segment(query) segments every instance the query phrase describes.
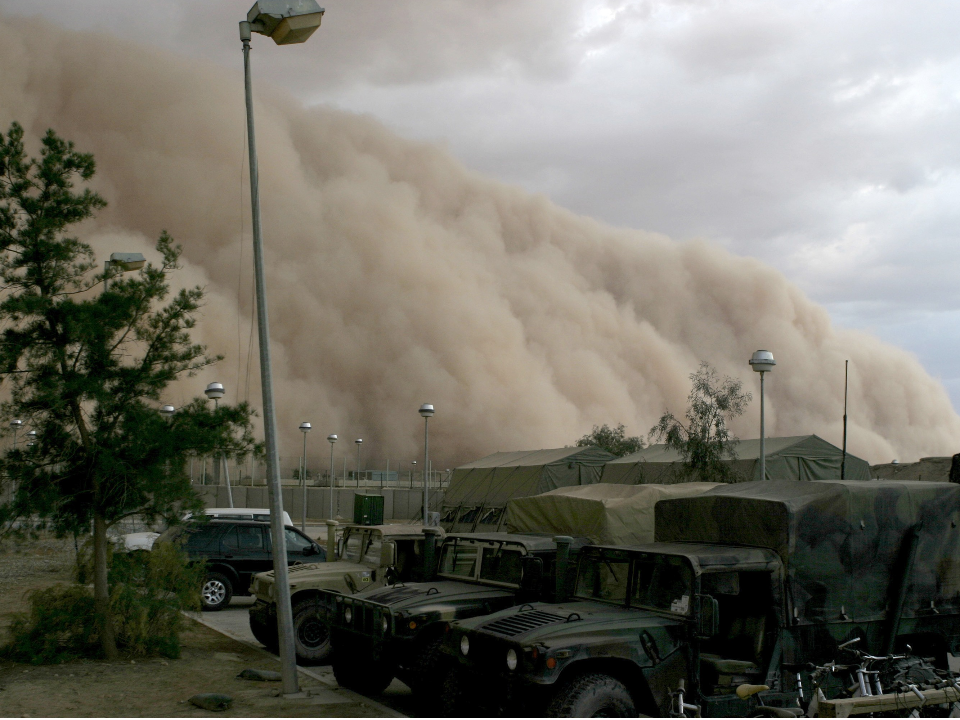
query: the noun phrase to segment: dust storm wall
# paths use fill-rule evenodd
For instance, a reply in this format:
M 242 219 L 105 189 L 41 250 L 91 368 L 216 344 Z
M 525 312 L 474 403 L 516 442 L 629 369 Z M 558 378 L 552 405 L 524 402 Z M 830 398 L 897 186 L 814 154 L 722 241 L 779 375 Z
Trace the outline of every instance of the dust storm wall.
M 421 402 L 436 404 L 430 440 L 439 468 L 501 450 L 563 446 L 601 423 L 624 422 L 631 433 L 644 434 L 665 408 L 683 413 L 691 374 L 701 359 L 759 389 L 746 361 L 757 348 L 772 349 L 779 362 L 768 383 L 768 435 L 815 434 L 840 443 L 844 359 L 851 359 L 850 451 L 874 462 L 956 452 L 960 423 L 944 389 L 911 356 L 866 334 L 833 327 L 827 313 L 770 267 L 703 242 L 681 243 L 642 231 L 615 229 L 556 207 L 546 199 L 474 174 L 437 146 L 404 140 L 369 118 L 325 108 L 307 109 L 288 96 L 267 92 L 257 95 L 256 109 L 275 384 L 283 452 L 299 453 L 299 421 L 312 421 L 318 447 L 329 431 L 348 441 L 363 436 L 370 463 L 417 458 L 422 437 Z M 214 369 L 172 387 L 168 401 L 179 404 L 216 378 L 228 387 L 227 398 L 259 400 L 256 336 L 251 332 L 252 281 L 242 79 L 241 75 L 100 35 L 67 32 L 42 22 L 0 19 L 0 127 L 21 121 L 33 144 L 49 126 L 97 158 L 95 185 L 110 205 L 80 231 L 101 255 L 115 250 L 152 252 L 152 242 L 164 227 L 184 245 L 184 269 L 174 282 L 205 285 L 209 295 L 196 337 L 226 359 Z M 756 436 L 757 402 L 734 428 L 743 438 Z

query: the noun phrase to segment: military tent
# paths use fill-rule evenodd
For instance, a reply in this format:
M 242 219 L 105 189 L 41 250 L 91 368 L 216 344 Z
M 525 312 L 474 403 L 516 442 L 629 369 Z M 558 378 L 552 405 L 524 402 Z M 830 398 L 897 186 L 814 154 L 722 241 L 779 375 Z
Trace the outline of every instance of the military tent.
M 529 451 L 499 452 L 455 469 L 445 494 L 442 524 L 448 529 L 462 531 L 496 528 L 502 525 L 506 504 L 511 498 L 535 495 L 562 487 L 589 485 L 599 482 L 604 463 L 616 457 L 597 447 L 589 446 Z
M 506 528 L 509 532 L 561 534 L 588 537 L 594 543 L 610 545 L 630 545 L 654 542 L 654 507 L 659 500 L 699 495 L 716 486 L 716 483 L 698 483 L 692 482 L 669 485 L 647 485 L 632 486 L 601 484 L 556 489 L 540 495 L 511 499 L 507 506 Z
M 840 479 L 842 450 L 815 435 L 765 438 L 766 479 L 785 480 L 817 480 Z M 671 484 L 685 481 L 682 458 L 677 451 L 664 445 L 652 445 L 636 453 L 610 461 L 605 465 L 601 481 L 605 483 L 633 485 L 640 484 Z M 739 441 L 735 448 L 736 458 L 725 460 L 742 481 L 760 480 L 760 439 Z M 870 480 L 870 468 L 867 462 L 848 453 L 846 457 L 845 480 Z

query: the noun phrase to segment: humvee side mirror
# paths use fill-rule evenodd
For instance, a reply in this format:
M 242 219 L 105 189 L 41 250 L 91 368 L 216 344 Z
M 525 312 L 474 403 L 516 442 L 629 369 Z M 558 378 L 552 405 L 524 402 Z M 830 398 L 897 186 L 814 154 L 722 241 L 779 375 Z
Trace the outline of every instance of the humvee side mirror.
M 700 638 L 705 639 L 714 637 L 719 632 L 719 605 L 717 600 L 713 597 L 709 595 L 696 595 L 696 614 L 697 634 Z
M 380 567 L 387 568 L 395 566 L 397 561 L 397 547 L 395 542 L 384 540 L 381 545 Z
M 543 570 L 543 562 L 541 558 L 529 556 L 524 556 L 520 558 L 521 572 L 521 577 L 520 590 L 539 593 L 542 584 Z

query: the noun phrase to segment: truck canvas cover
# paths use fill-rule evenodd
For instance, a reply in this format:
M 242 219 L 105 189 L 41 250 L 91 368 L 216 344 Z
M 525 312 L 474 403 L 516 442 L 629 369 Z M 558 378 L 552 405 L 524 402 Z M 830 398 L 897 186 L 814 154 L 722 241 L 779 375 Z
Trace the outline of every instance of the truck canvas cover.
M 914 555 L 903 613 L 903 618 L 960 613 L 960 486 L 950 483 L 818 481 L 803 483 L 788 481 L 759 481 L 741 484 L 718 486 L 697 497 L 660 501 L 656 509 L 656 541 L 711 543 L 769 548 L 777 552 L 786 567 L 787 587 L 798 623 L 840 621 L 864 622 L 883 619 L 908 555 Z M 905 541 L 914 526 L 918 533 L 914 551 L 909 553 L 910 543 Z
M 562 534 L 589 537 L 593 543 L 609 545 L 632 545 L 654 542 L 654 508 L 657 502 L 664 499 L 699 495 L 718 485 L 714 483 L 685 483 L 670 485 L 646 485 L 634 486 L 598 484 L 580 487 L 562 488 L 539 495 L 514 499 L 508 502 L 506 525 L 509 532 Z

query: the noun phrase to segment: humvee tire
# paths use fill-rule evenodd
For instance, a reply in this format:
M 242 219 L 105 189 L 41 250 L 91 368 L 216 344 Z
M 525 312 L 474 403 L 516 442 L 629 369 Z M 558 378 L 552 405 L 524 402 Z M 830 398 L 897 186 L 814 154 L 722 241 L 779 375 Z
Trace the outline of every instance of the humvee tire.
M 546 717 L 567 718 L 603 717 L 632 718 L 639 715 L 628 689 L 619 681 L 607 675 L 595 674 L 587 674 L 575 679 L 560 690 L 552 700 L 547 709 Z
M 279 648 L 279 642 L 278 633 L 275 623 L 272 630 L 268 625 L 257 618 L 253 614 L 249 614 L 249 623 L 251 631 L 257 641 L 259 642 L 272 652 L 276 653 Z
M 332 651 L 332 647 L 329 624 L 319 611 L 315 600 L 310 599 L 299 602 L 293 609 L 293 627 L 296 657 L 298 662 L 305 665 L 317 664 L 321 663 L 328 658 Z
M 233 588 L 230 579 L 226 576 L 220 573 L 210 571 L 207 575 L 203 583 L 201 593 L 202 606 L 205 611 L 214 611 L 219 610 L 228 605 L 233 595 Z
M 334 675 L 339 685 L 363 694 L 377 694 L 383 692 L 390 684 L 394 677 L 394 670 L 392 666 L 382 661 L 374 661 L 360 656 L 354 652 L 338 650 L 334 655 L 333 662 L 333 669 Z

